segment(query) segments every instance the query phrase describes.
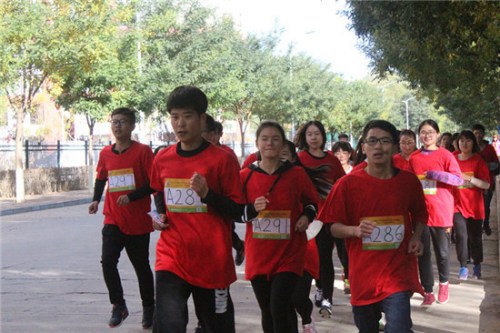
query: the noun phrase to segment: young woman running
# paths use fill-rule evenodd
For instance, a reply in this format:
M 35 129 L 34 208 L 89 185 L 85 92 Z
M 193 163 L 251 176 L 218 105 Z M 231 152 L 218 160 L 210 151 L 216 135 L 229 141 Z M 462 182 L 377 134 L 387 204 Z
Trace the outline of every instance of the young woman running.
M 421 282 L 425 292 L 422 306 L 430 306 L 436 301 L 433 293 L 434 279 L 430 248 L 432 239 L 439 275 L 439 284 L 438 303 L 447 303 L 449 299 L 448 291 L 449 269 L 449 243 L 447 231 L 453 226 L 453 217 L 454 201 L 452 191 L 452 186 L 458 186 L 463 184 L 460 168 L 455 158 L 447 149 L 436 146 L 439 135 L 439 125 L 433 120 L 429 119 L 423 121 L 419 126 L 418 131 L 423 147 L 411 155 L 409 162 L 411 169 L 421 181 L 429 215 L 427 225 L 422 234 L 422 242 L 424 246 L 424 253 L 419 259 L 419 267 Z
M 481 263 L 483 259 L 482 228 L 482 223 L 485 216 L 485 211 L 483 201 L 483 190 L 487 190 L 490 186 L 489 179 L 489 172 L 487 164 L 481 157 L 479 153 L 480 149 L 473 132 L 467 130 L 461 132 L 459 138 L 459 153 L 456 157 L 461 170 L 463 178 L 465 182 L 463 186 L 457 187 L 454 192 L 455 198 L 455 205 L 454 224 L 456 243 L 457 258 L 461 266 L 459 273 L 459 280 L 467 280 L 469 273 L 467 266 L 467 260 L 472 257 L 474 266 L 473 271 L 473 275 L 476 279 L 481 277 Z M 470 257 L 469 255 L 468 244 L 470 244 Z
M 257 131 L 257 146 L 261 156 L 261 160 L 240 171 L 243 190 L 247 202 L 254 203 L 255 210 L 261 212 L 252 222 L 247 224 L 246 239 L 246 259 L 245 276 L 250 280 L 261 311 L 263 332 L 268 333 L 287 333 L 295 331 L 292 327 L 297 319 L 291 299 L 297 282 L 303 274 L 307 240 L 305 231 L 316 215 L 316 205 L 319 199 L 312 183 L 303 168 L 281 161 L 280 157 L 285 141 L 285 132 L 277 122 L 267 121 L 261 124 Z
M 320 197 L 319 208 L 321 209 L 323 203 L 335 182 L 340 178 L 345 175 L 345 173 L 338 159 L 330 152 L 325 152 L 326 134 L 324 127 L 319 121 L 309 121 L 300 128 L 295 139 L 296 145 L 300 151 L 298 155 L 302 165 L 310 169 L 321 170 L 321 176 L 314 181 L 317 190 Z M 316 281 L 317 290 L 315 297 L 315 305 L 320 307 L 320 314 L 327 318 L 331 316 L 332 312 L 332 301 L 334 277 L 334 269 L 332 257 L 334 245 L 334 239 L 327 228 L 323 228 L 316 238 L 320 260 L 320 280 Z M 342 245 L 336 249 L 340 259 L 345 258 L 343 252 L 345 247 Z M 343 244 L 343 240 L 339 240 L 335 243 Z
M 344 142 L 340 141 L 334 144 L 332 148 L 332 151 L 334 155 L 340 162 L 342 166 L 345 173 L 348 174 L 353 170 L 351 157 L 352 158 L 354 154 L 354 150 L 348 142 Z
M 410 170 L 409 160 L 410 156 L 416 149 L 416 134 L 411 130 L 407 129 L 400 132 L 399 138 L 399 143 L 401 152 L 393 156 L 393 162 L 396 167 L 403 170 Z

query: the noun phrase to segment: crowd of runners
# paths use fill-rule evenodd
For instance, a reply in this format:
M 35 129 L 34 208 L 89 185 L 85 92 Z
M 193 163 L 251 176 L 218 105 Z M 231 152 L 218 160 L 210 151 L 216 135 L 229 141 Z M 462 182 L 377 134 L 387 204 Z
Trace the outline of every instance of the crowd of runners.
M 257 152 L 248 156 L 241 166 L 233 151 L 220 143 L 223 127 L 207 114 L 208 102 L 205 93 L 194 86 L 179 86 L 168 96 L 167 107 L 172 127 L 178 140 L 176 144 L 155 150 L 131 139 L 135 124 L 135 112 L 127 107 L 113 110 L 109 121 L 116 141 L 102 150 L 98 161 L 94 195 L 88 213 L 95 214 L 105 191 L 101 263 L 112 309 L 109 327 L 117 327 L 127 318 L 128 314 L 117 264 L 124 248 L 137 274 L 143 308 L 142 327 L 160 333 L 184 333 L 188 323 L 188 298 L 193 297 L 198 333 L 234 333 L 237 313 L 231 298 L 230 286 L 236 279 L 235 266 L 245 262 L 245 279 L 250 280 L 261 314 L 261 327 L 254 330 L 269 333 L 317 332 L 312 317 L 315 305 L 322 317 L 331 317 L 334 279 L 333 253 L 334 247 L 341 262 L 344 293 L 350 294 L 354 323 L 360 332 L 412 332 L 410 299 L 416 292 L 423 297 L 422 306 L 448 302 L 450 243 L 456 243 L 456 259 L 461 265 L 458 279 L 481 278 L 482 234 L 490 235 L 489 207 L 500 163 L 495 148 L 484 139 L 486 129 L 480 124 L 456 134 L 441 133 L 437 123 L 429 119 L 419 124 L 417 134 L 409 129 L 399 130 L 385 120 L 372 120 L 365 126 L 357 147 L 353 149 L 344 136 L 326 151 L 327 135 L 320 121 L 310 121 L 302 125 L 293 141 L 287 141 L 282 125 L 274 121 L 262 121 L 256 132 Z M 150 232 L 161 232 L 156 248 L 155 275 L 151 269 L 149 259 Z M 246 223 L 245 239 L 241 240 L 234 230 L 235 223 Z M 437 299 L 431 255 L 431 242 L 438 270 Z M 316 288 L 312 302 L 309 296 L 314 279 Z M 153 197 L 156 209 L 151 211 Z M 417 149 L 417 136 L 422 146 Z

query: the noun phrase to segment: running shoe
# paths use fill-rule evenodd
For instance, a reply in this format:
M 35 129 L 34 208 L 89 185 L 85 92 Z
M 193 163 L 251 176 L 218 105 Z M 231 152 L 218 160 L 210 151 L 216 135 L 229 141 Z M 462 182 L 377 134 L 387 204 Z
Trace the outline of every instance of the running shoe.
M 459 280 L 467 280 L 469 273 L 469 272 L 468 268 L 464 266 L 460 268 L 459 274 L 458 276 Z
M 143 329 L 148 329 L 152 327 L 153 326 L 154 310 L 154 305 L 150 306 L 144 306 L 143 309 L 142 325 Z
M 317 331 L 315 327 L 314 321 L 310 321 L 312 322 L 309 324 L 303 325 L 303 333 L 317 333 Z
M 321 307 L 322 299 L 323 301 L 323 296 L 322 289 L 317 289 L 315 294 L 314 297 L 314 302 L 316 307 Z
M 323 299 L 321 303 L 321 307 L 319 311 L 320 315 L 324 318 L 330 318 L 330 317 L 332 314 L 332 306 L 328 299 Z
M 473 271 L 473 275 L 475 279 L 480 279 L 482 274 L 481 273 L 481 264 L 476 264 L 478 265 L 474 265 Z
M 344 279 L 344 294 L 348 295 L 351 294 L 350 285 L 349 280 L 348 279 Z
M 115 304 L 112 309 L 112 313 L 111 317 L 109 321 L 109 327 L 112 328 L 120 326 L 122 323 L 128 316 L 129 315 L 128 310 L 125 304 L 119 305 L 121 304 Z
M 242 245 L 240 249 L 236 251 L 235 264 L 236 266 L 240 266 L 243 262 L 245 258 L 244 244 L 242 241 Z
M 421 306 L 426 307 L 428 307 L 432 305 L 435 301 L 435 297 L 433 293 L 431 292 L 425 292 L 424 295 L 424 299 L 422 303 L 421 302 Z
M 445 283 L 439 283 L 439 289 L 437 302 L 441 304 L 444 304 L 448 302 L 449 300 L 449 290 L 448 292 L 449 283 L 447 282 Z

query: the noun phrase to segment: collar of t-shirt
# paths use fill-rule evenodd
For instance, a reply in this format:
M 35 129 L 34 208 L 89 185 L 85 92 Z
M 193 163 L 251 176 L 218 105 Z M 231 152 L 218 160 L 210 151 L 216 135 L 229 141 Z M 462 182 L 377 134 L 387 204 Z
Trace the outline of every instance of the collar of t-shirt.
M 288 161 L 282 161 L 282 163 L 278 168 L 278 169 L 274 171 L 273 175 L 282 173 L 292 168 L 294 166 Z M 250 165 L 249 168 L 253 170 L 261 173 L 268 174 L 268 173 L 259 167 L 258 163 L 254 163 Z
M 321 159 L 325 158 L 328 154 L 327 152 L 323 151 L 324 155 L 320 157 L 314 155 L 309 152 L 309 150 L 305 150 L 312 158 L 320 160 Z
M 112 152 L 118 155 L 125 153 L 128 149 L 130 149 L 134 143 L 134 141 L 131 141 L 131 142 L 130 146 L 125 149 L 121 151 L 116 150 L 116 143 L 113 144 L 111 148 Z
M 187 151 L 182 149 L 181 147 L 181 143 L 179 142 L 176 147 L 176 153 L 181 156 L 184 157 L 191 157 L 196 155 L 200 153 L 204 150 L 210 146 L 210 143 L 207 141 L 203 139 L 203 141 L 201 145 L 197 148 L 193 150 Z

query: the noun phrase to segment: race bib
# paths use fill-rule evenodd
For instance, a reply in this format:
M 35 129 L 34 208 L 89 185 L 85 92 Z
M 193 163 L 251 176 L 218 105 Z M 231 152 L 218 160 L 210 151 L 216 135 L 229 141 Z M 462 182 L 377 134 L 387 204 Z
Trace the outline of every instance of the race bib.
M 426 175 L 418 175 L 418 177 L 421 182 L 423 189 L 424 194 L 427 195 L 436 195 L 437 191 L 437 181 L 428 179 L 424 176 Z
M 363 237 L 362 241 L 363 245 L 363 250 L 379 250 L 398 249 L 404 237 L 404 218 L 401 214 L 397 216 L 364 217 L 360 220 L 369 220 L 377 223 L 377 225 L 369 237 Z
M 132 167 L 127 169 L 111 170 L 108 173 L 108 184 L 109 192 L 116 192 L 132 190 L 136 190 L 135 183 L 135 179 Z
M 167 178 L 165 181 L 164 192 L 166 205 L 169 212 L 192 213 L 204 213 L 208 211 L 206 204 L 202 203 L 200 198 L 195 191 L 190 188 L 190 179 L 171 179 Z
M 253 238 L 266 239 L 290 239 L 290 221 L 291 211 L 285 210 L 275 210 L 271 211 L 265 210 L 259 213 L 257 217 L 253 221 Z
M 463 185 L 458 186 L 459 191 L 461 189 L 473 188 L 475 186 L 469 181 L 464 181 Z M 474 172 L 464 172 L 464 174 L 465 174 L 472 177 L 474 176 Z

